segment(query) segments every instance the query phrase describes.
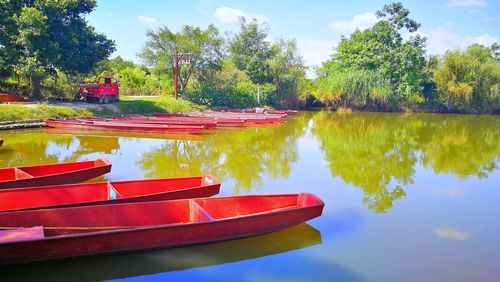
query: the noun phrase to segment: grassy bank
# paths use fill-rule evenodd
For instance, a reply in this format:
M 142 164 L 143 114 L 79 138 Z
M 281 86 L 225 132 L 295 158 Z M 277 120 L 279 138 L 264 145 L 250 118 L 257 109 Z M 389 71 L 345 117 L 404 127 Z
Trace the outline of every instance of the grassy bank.
M 94 115 L 89 110 L 85 109 L 75 109 L 67 107 L 59 106 L 51 106 L 44 104 L 39 104 L 37 105 L 32 105 L 28 106 L 24 105 L 0 105 L 0 121 L 18 121 L 40 119 L 52 118 L 73 117 L 84 117 Z
M 0 121 L 20 121 L 51 118 L 78 117 L 101 116 L 107 116 L 125 114 L 151 114 L 157 112 L 170 112 L 168 113 L 194 111 L 205 109 L 202 107 L 182 99 L 176 100 L 172 97 L 160 97 L 156 96 L 148 97 L 132 97 L 122 96 L 120 102 L 114 103 L 108 106 L 93 104 L 88 108 L 83 108 L 64 106 L 57 106 L 44 104 L 30 105 L 0 105 Z M 77 106 L 80 104 L 73 104 Z
M 157 112 L 181 112 L 194 111 L 202 109 L 199 105 L 194 104 L 188 101 L 181 99 L 177 100 L 172 97 L 158 96 L 144 97 L 120 96 L 120 102 L 114 104 L 118 107 L 122 114 L 151 114 Z

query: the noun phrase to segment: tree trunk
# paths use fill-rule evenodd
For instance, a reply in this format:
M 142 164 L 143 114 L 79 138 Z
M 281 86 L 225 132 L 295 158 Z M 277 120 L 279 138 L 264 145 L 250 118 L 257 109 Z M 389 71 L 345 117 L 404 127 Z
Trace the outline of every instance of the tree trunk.
M 36 100 L 40 100 L 42 98 L 41 91 L 41 85 L 42 77 L 40 76 L 30 76 L 30 83 L 32 90 L 31 94 L 32 98 Z

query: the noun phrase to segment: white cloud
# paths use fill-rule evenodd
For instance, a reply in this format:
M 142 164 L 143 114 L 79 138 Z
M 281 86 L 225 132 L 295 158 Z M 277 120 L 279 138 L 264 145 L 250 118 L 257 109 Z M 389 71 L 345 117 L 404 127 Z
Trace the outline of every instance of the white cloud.
M 252 15 L 244 12 L 244 11 L 224 6 L 225 7 L 220 7 L 216 9 L 213 15 L 216 18 L 220 21 L 226 23 L 236 23 L 238 22 L 240 17 L 243 17 L 247 19 L 251 19 L 255 18 L 258 22 L 262 23 L 265 22 L 269 23 L 270 21 L 268 18 L 262 15 Z
M 374 13 L 366 12 L 366 13 L 354 15 L 352 19 L 348 21 L 333 21 L 328 25 L 330 29 L 336 32 L 344 33 L 345 34 L 349 34 L 353 32 L 357 29 L 361 30 L 372 27 L 378 20 L 376 15 Z
M 486 6 L 487 2 L 486 0 L 448 0 L 448 1 L 445 5 L 445 6 L 450 7 L 479 7 Z
M 428 37 L 427 43 L 427 47 L 428 51 L 432 54 L 442 54 L 449 50 L 458 49 L 456 48 L 463 49 L 472 44 L 481 44 L 485 46 L 489 46 L 498 41 L 497 37 L 487 34 L 483 34 L 472 36 L 471 35 L 465 36 L 461 36 L 454 31 L 454 27 L 453 23 L 446 23 L 445 25 L 432 29 L 429 35 L 425 35 Z
M 435 228 L 437 229 L 433 229 L 433 233 L 439 237 L 448 239 L 457 240 L 461 240 L 461 241 L 470 239 L 471 235 L 465 232 L 450 228 Z
M 146 24 L 154 24 L 158 22 L 158 20 L 157 19 L 153 17 L 149 17 L 141 15 L 139 15 L 138 18 L 139 21 Z

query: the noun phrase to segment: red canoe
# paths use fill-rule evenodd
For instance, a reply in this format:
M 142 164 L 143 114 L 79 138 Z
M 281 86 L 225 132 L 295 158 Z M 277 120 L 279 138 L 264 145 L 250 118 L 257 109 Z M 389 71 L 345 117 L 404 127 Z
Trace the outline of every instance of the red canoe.
M 175 200 L 108 205 L 7 212 L 0 213 L 0 226 L 5 230 L 0 232 L 0 263 L 5 264 L 20 262 L 52 259 L 166 247 L 175 247 L 233 239 L 273 232 L 296 225 L 321 215 L 324 204 L 320 199 L 309 193 L 300 194 L 245 196 Z
M 40 165 L 12 168 L 0 168 L 0 188 L 13 188 L 39 186 L 67 184 L 85 181 L 102 175 L 111 171 L 111 163 L 105 159 L 96 159 L 98 160 L 45 165 Z
M 206 128 L 213 128 L 217 127 L 217 122 L 212 120 L 203 121 L 199 120 L 200 121 L 192 120 L 161 120 L 146 118 L 132 117 L 134 118 L 124 117 L 120 117 L 116 118 L 98 118 L 84 119 L 90 121 L 105 122 L 112 123 L 121 123 L 144 124 L 159 124 L 172 125 L 203 126 Z M 83 119 L 78 119 L 81 120 Z
M 205 127 L 203 126 L 171 125 L 138 124 L 112 122 L 102 122 L 71 119 L 58 120 L 52 119 L 47 119 L 45 122 L 47 126 L 55 128 L 75 129 L 84 130 L 128 131 L 131 132 L 144 132 L 167 133 L 200 133 L 204 131 Z
M 198 177 L 172 178 L 108 182 L 90 183 L 35 187 L 0 190 L 0 212 L 18 210 L 74 206 L 95 205 L 137 202 L 193 198 L 208 197 L 219 193 L 220 183 L 215 176 L 207 175 Z

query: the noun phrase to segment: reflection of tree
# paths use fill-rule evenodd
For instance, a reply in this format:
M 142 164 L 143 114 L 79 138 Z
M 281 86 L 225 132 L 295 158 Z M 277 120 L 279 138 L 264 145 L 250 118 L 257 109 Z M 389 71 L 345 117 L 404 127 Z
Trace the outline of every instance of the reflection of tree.
M 405 195 L 404 190 L 397 186 L 391 190 L 388 188 L 393 181 L 400 185 L 411 183 L 414 171 L 413 166 L 416 161 L 416 155 L 411 151 L 412 135 L 407 128 L 402 128 L 393 123 L 387 123 L 387 119 L 383 119 L 381 114 L 369 116 L 364 114 L 342 115 L 337 115 L 324 112 L 315 115 L 315 126 L 313 130 L 320 140 L 333 176 L 339 176 L 346 182 L 362 188 L 365 194 L 363 201 L 371 208 L 378 212 L 382 212 L 391 207 L 393 201 Z
M 421 142 L 419 148 L 423 153 L 423 162 L 425 166 L 430 167 L 437 173 L 449 173 L 454 174 L 460 177 L 466 177 L 474 175 L 481 177 L 487 177 L 488 174 L 498 167 L 500 160 L 500 118 L 493 116 L 452 116 L 446 115 L 437 117 L 428 115 L 422 117 L 426 125 L 419 133 L 425 141 Z M 439 122 L 433 122 L 436 118 Z
M 72 152 L 71 156 L 66 161 L 72 161 L 77 159 L 84 155 L 95 153 L 100 153 L 111 154 L 115 152 L 120 148 L 119 141 L 118 137 L 109 137 L 87 136 L 80 135 L 75 137 L 79 142 L 79 146 L 76 151 Z
M 403 186 L 413 182 L 414 166 L 419 161 L 437 173 L 452 173 L 461 177 L 473 175 L 485 176 L 498 166 L 500 151 L 500 119 L 496 117 L 452 116 L 444 115 L 407 115 L 371 113 L 358 113 L 350 115 L 340 115 L 323 112 L 314 117 L 316 125 L 312 131 L 319 137 L 333 176 L 339 176 L 346 182 L 361 188 L 365 195 L 363 201 L 372 209 L 378 212 L 383 212 L 392 206 L 393 201 L 404 196 Z
M 4 139 L 8 140 L 8 145 L 0 151 L 0 167 L 13 167 L 49 163 L 57 163 L 59 155 L 57 154 L 50 154 L 46 153 L 46 149 L 49 143 L 51 142 L 58 145 L 68 144 L 72 142 L 72 136 L 50 136 L 40 131 L 27 130 L 20 133 L 3 135 Z
M 232 132 L 219 132 L 213 135 L 204 136 L 204 142 L 170 141 L 165 141 L 164 145 L 152 151 L 144 152 L 143 157 L 137 162 L 145 170 L 148 177 L 168 177 L 210 173 L 217 175 L 222 180 L 226 178 L 233 178 L 236 182 L 236 193 L 243 187 L 247 192 L 261 184 L 263 173 L 275 178 L 288 176 L 291 170 L 291 165 L 298 160 L 295 141 L 302 135 L 307 120 L 303 117 L 297 117 L 290 120 L 279 128 L 248 128 L 244 131 Z

